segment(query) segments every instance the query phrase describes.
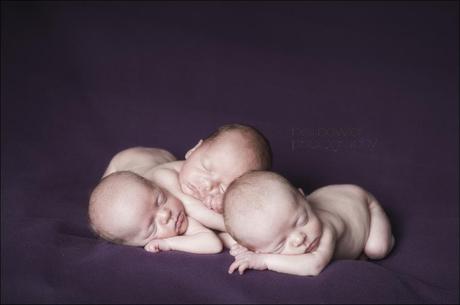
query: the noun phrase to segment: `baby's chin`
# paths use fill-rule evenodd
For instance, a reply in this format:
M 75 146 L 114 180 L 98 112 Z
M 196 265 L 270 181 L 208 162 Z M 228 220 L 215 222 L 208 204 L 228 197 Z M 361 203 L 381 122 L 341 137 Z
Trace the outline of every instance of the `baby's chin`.
M 223 197 L 221 196 L 217 196 L 213 197 L 210 197 L 206 198 L 203 202 L 208 208 L 218 213 L 222 214 L 223 212 Z
M 217 202 L 213 209 L 215 211 L 220 214 L 223 214 L 223 203 L 221 198 L 220 201 Z

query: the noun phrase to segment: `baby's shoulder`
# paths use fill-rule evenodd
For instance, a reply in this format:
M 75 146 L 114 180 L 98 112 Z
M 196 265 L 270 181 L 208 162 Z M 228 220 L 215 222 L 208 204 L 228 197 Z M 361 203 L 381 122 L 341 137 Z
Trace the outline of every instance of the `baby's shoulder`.
M 195 219 L 187 215 L 188 224 L 186 232 L 185 231 L 184 235 L 193 235 L 198 233 L 209 232 L 213 232 L 208 228 L 206 227 Z
M 174 161 L 165 163 L 155 166 L 153 170 L 156 171 L 171 171 L 175 173 L 176 175 L 181 171 L 184 161 L 182 160 L 180 161 Z
M 174 186 L 178 183 L 178 172 L 173 164 L 169 164 L 177 162 L 175 161 L 173 162 L 167 163 L 159 165 L 151 169 L 145 176 L 150 180 L 162 187 L 167 187 L 169 190 L 169 187 Z

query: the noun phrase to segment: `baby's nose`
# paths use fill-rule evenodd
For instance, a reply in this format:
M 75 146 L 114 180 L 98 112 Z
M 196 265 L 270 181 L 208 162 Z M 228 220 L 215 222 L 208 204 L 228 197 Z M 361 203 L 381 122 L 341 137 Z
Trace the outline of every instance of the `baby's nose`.
M 211 179 L 203 179 L 202 181 L 200 191 L 203 193 L 200 195 L 205 196 L 210 195 L 214 195 L 214 193 L 217 193 L 217 189 L 216 185 L 218 185 Z
M 215 183 L 208 191 L 208 195 L 210 195 L 214 197 L 217 197 L 215 196 L 219 195 L 220 191 L 219 193 L 219 189 Z
M 160 221 L 162 224 L 166 224 L 169 220 L 171 216 L 171 212 L 168 208 L 164 208 L 158 211 Z
M 213 186 L 212 181 L 208 180 L 204 180 L 203 183 L 203 191 L 209 192 L 210 190 L 211 192 L 212 186 Z
M 301 245 L 305 242 L 306 236 L 303 232 L 297 232 L 293 237 L 291 242 L 292 246 L 297 247 L 299 247 Z

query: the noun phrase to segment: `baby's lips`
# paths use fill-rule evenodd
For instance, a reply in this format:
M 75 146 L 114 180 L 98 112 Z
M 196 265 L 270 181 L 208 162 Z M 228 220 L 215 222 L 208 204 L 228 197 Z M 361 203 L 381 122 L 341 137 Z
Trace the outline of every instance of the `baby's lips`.
M 319 238 L 316 238 L 316 239 L 312 241 L 308 247 L 307 246 L 306 252 L 310 252 L 314 250 L 315 250 L 318 245 L 319 241 Z
M 208 196 L 209 197 L 206 197 L 203 201 L 203 202 L 207 208 L 211 209 L 213 208 L 212 203 L 212 198 Z
M 219 213 L 223 213 L 223 211 L 222 204 L 218 203 L 217 205 L 216 203 L 214 210 Z
M 215 211 L 219 213 L 221 213 L 223 212 L 222 205 L 222 198 L 217 196 L 211 199 L 211 208 Z
M 180 233 L 180 229 L 184 220 L 185 217 L 184 212 L 180 211 L 178 215 L 175 222 L 175 230 L 178 235 Z

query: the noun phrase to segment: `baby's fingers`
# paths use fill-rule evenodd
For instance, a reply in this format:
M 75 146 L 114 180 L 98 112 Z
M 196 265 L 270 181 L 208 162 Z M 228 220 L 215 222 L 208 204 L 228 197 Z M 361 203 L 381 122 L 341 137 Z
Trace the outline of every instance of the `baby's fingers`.
M 236 259 L 230 266 L 228 272 L 230 274 L 232 274 L 236 268 L 237 269 L 239 267 L 240 261 L 236 261 Z
M 239 274 L 243 274 L 245 270 L 249 267 L 249 262 L 245 261 L 237 260 L 234 262 L 233 262 L 229 268 L 228 274 L 232 274 L 237 268 L 239 272 Z
M 246 261 L 244 261 L 239 267 L 238 269 L 241 276 L 243 274 L 245 270 L 249 267 L 249 263 Z
M 153 253 L 159 252 L 159 246 L 158 244 L 150 243 L 148 244 L 143 248 L 147 251 L 150 252 L 155 252 Z

